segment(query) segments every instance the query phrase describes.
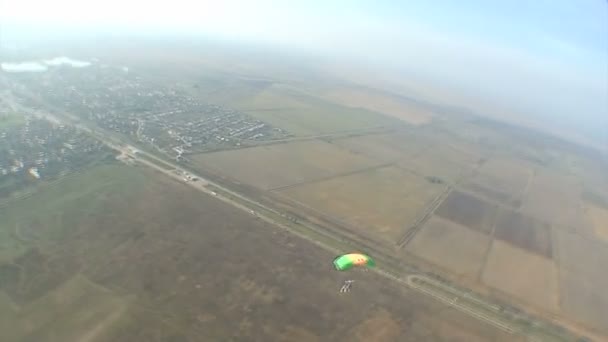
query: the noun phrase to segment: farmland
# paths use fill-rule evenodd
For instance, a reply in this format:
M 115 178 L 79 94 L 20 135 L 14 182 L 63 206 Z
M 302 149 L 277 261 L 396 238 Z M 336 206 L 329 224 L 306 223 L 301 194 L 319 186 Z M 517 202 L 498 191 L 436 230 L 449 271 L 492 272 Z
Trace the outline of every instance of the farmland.
M 516 298 L 546 310 L 556 310 L 558 301 L 558 283 L 556 266 L 549 260 L 516 248 L 499 240 L 494 240 L 486 263 L 482 278 L 485 283 Z
M 479 325 L 470 318 L 381 280 L 372 273 L 355 272 L 357 295 L 339 295 L 336 290 L 345 276 L 331 269 L 332 255 L 278 228 L 261 222 L 214 199 L 146 170 L 116 165 L 109 165 L 89 170 L 64 181 L 67 192 L 51 188 L 40 190 L 40 198 L 25 199 L 4 209 L 3 216 L 9 215 L 10 221 L 2 223 L 2 231 L 12 231 L 14 223 L 29 218 L 25 208 L 36 211 L 37 229 L 24 232 L 23 251 L 7 255 L 0 266 L 3 276 L 0 285 L 0 317 L 10 318 L 1 322 L 3 340 L 37 340 L 62 341 L 69 340 L 124 341 L 189 340 L 230 338 L 235 339 L 302 341 L 342 340 L 379 341 L 464 338 L 468 341 L 510 341 L 513 337 Z M 59 223 L 56 215 L 69 210 L 83 212 Z M 43 198 L 59 196 L 51 208 Z
M 495 232 L 494 236 L 498 239 L 509 242 L 513 245 L 528 251 L 548 258 L 552 258 L 552 248 L 551 229 L 549 225 L 537 221 L 533 219 L 514 212 L 502 211 L 496 224 Z
M 518 207 L 521 205 L 522 197 L 532 175 L 532 167 L 521 161 L 497 158 L 488 160 L 477 172 L 474 178 L 466 187 L 472 191 L 477 193 L 487 198 L 509 206 Z
M 273 86 L 262 91 L 242 102 L 237 106 L 242 110 L 247 113 L 271 124 L 282 128 L 296 135 L 312 135 L 338 131 L 342 131 L 372 127 L 385 126 L 399 124 L 399 120 L 392 120 L 376 112 L 360 108 L 351 108 L 281 86 Z
M 389 166 L 349 175 L 289 188 L 281 191 L 280 193 L 338 220 L 348 223 L 357 233 L 373 239 L 383 240 L 388 243 L 395 243 L 399 236 L 407 227 L 413 223 L 419 213 L 437 196 L 441 193 L 442 187 L 438 185 L 432 184 L 423 178 L 412 174 L 398 168 Z
M 6 114 L 2 113 L 1 115 L 0 113 L 0 129 L 3 129 L 21 125 L 25 120 L 21 115 L 17 114 Z
M 580 199 L 580 186 L 575 178 L 566 175 L 545 171 L 541 174 L 536 174 L 531 181 L 527 192 L 523 200 L 522 211 L 530 214 L 548 223 L 575 228 L 581 226 L 582 212 L 582 207 Z
M 465 276 L 471 279 L 476 279 L 481 271 L 483 266 L 484 257 L 491 241 L 490 237 L 455 223 L 436 217 L 432 217 L 426 224 L 423 230 L 415 236 L 414 240 L 407 245 L 407 251 L 445 270 L 458 276 Z
M 608 260 L 608 249 L 604 243 L 587 239 L 577 234 L 570 232 L 559 231 L 556 235 L 556 244 L 559 252 L 562 301 L 563 310 L 573 319 L 590 322 L 596 325 L 601 325 L 604 317 L 608 312 L 608 299 L 605 294 L 605 290 L 608 283 L 608 277 L 603 270 Z
M 465 226 L 477 231 L 488 234 L 491 230 L 495 217 L 497 207 L 466 193 L 457 191 L 451 193 L 438 209 L 436 212 L 437 215 Z
M 376 92 L 371 89 L 354 89 L 342 89 L 330 91 L 323 95 L 326 98 L 349 107 L 358 108 L 364 108 L 369 110 L 386 114 L 413 125 L 422 125 L 430 122 L 434 116 L 433 111 L 419 104 L 415 104 L 410 101 L 400 99 L 398 96 L 391 96 L 380 92 Z
M 382 135 L 371 135 L 335 140 L 331 143 L 342 147 L 355 153 L 361 154 L 378 161 L 384 163 L 392 162 L 415 156 L 426 148 L 421 142 L 408 137 L 403 134 L 384 134 Z
M 203 154 L 195 157 L 195 162 L 205 167 L 219 171 L 223 174 L 247 184 L 267 190 L 301 183 L 373 166 L 379 164 L 374 161 L 321 141 L 307 141 L 287 144 L 281 144 L 207 154 Z
M 608 209 L 601 207 L 593 205 L 589 205 L 586 209 L 586 214 L 588 218 L 594 229 L 595 234 L 600 238 L 608 242 Z
M 576 239 L 580 236 L 604 241 L 604 195 L 599 193 L 603 175 L 597 173 L 587 178 L 585 171 L 599 167 L 584 156 L 577 156 L 565 145 L 558 155 L 551 139 L 530 137 L 532 133 L 484 121 L 440 120 L 436 118 L 417 128 L 400 127 L 394 132 L 343 137 L 311 137 L 307 142 L 293 142 L 226 152 L 195 155 L 196 167 L 221 175 L 229 182 L 249 184 L 265 191 L 279 201 L 289 201 L 291 208 L 300 208 L 304 216 L 321 218 L 360 238 L 378 243 L 391 255 L 503 300 L 577 324 L 595 331 L 605 330 L 595 317 L 607 307 L 605 293 L 591 292 L 600 298 L 583 314 L 589 298 L 576 292 L 572 277 L 592 277 L 579 288 L 587 290 L 597 282 L 593 276 L 569 269 L 564 262 L 573 257 L 559 245 L 557 233 Z M 596 255 L 604 242 L 599 242 L 589 248 L 590 255 Z M 276 159 L 269 158 L 263 148 L 277 155 Z M 410 229 L 413 233 L 401 244 L 403 237 Z M 445 199 L 438 197 L 445 189 L 449 191 Z M 357 101 L 353 101 L 352 108 L 361 107 Z M 365 162 L 352 163 L 357 157 Z M 317 129 L 299 133 L 312 134 Z M 563 162 L 561 158 L 570 158 L 571 162 Z M 436 208 L 431 204 L 438 198 Z
M 513 340 L 519 336 L 496 332 L 480 312 L 500 317 L 511 314 L 522 325 L 534 330 L 545 319 L 583 335 L 607 335 L 604 318 L 608 309 L 604 267 L 608 262 L 605 226 L 608 198 L 605 162 L 594 151 L 528 129 L 482 118 L 467 110 L 419 102 L 381 89 L 365 90 L 333 80 L 319 88 L 317 76 L 276 70 L 269 66 L 258 69 L 239 64 L 213 71 L 212 64 L 180 56 L 189 66 L 129 65 L 129 73 L 116 65 L 107 86 L 119 91 L 129 85 L 149 101 L 140 103 L 126 93 L 107 103 L 89 88 L 77 89 L 87 101 L 71 101 L 62 91 L 52 96 L 56 113 L 87 105 L 99 114 L 89 123 L 83 113 L 76 113 L 99 140 L 107 137 L 104 130 L 130 126 L 129 134 L 111 134 L 109 141 L 137 166 L 126 166 L 107 160 L 32 190 L 31 196 L 0 204 L 0 324 L 16 327 L 9 339 L 37 340 L 52 334 L 59 340 L 79 339 L 120 341 L 263 340 L 305 341 L 348 340 Z M 332 240 L 342 249 L 368 250 L 393 271 L 414 270 L 466 294 L 472 289 L 490 303 L 470 313 L 457 309 L 455 289 L 438 302 L 371 273 L 355 270 L 353 295 L 336 293 L 347 275 L 333 272 L 330 261 L 335 255 L 303 239 L 308 228 L 324 243 Z M 8 81 L 22 104 L 46 108 L 27 94 L 31 85 L 52 84 L 46 74 Z M 176 99 L 190 105 L 186 120 L 161 119 L 173 115 Z M 80 82 L 96 77 L 72 70 L 65 79 Z M 138 165 L 162 164 L 163 176 Z M 206 185 L 183 176 L 185 170 L 210 182 Z M 134 119 L 160 123 L 151 132 Z M 295 236 L 280 228 L 282 223 L 298 227 Z M 65 313 L 60 320 L 49 319 L 49 313 Z M 121 115 L 143 109 L 136 117 Z M 215 141 L 189 150 L 198 142 Z M 167 135 L 163 145 L 153 139 Z M 107 68 L 95 68 L 102 77 Z M 236 139 L 243 131 L 253 135 Z M 193 191 L 198 186 L 209 196 Z

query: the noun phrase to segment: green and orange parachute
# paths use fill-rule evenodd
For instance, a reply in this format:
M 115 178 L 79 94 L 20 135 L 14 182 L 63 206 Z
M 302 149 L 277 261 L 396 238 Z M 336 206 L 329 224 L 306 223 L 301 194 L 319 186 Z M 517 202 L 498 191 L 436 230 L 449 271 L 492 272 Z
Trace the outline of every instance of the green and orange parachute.
M 350 269 L 356 266 L 375 267 L 375 262 L 372 258 L 367 255 L 360 253 L 350 253 L 338 256 L 333 262 L 335 268 L 340 271 L 345 271 Z

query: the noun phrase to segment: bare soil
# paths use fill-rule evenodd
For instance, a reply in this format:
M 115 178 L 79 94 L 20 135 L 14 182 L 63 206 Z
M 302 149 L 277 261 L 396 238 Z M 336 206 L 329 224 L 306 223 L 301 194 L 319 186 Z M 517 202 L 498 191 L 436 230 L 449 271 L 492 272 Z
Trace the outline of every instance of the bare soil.
M 557 267 L 552 260 L 531 253 L 498 240 L 494 240 L 482 276 L 482 280 L 485 284 L 541 310 L 556 311 L 558 307 L 559 292 Z
M 497 210 L 497 206 L 472 195 L 461 191 L 452 191 L 446 199 L 436 211 L 435 214 L 441 217 L 480 232 L 487 234 L 491 232 Z
M 498 239 L 505 241 L 525 250 L 548 258 L 552 258 L 552 242 L 551 227 L 547 224 L 513 211 L 501 210 L 498 216 L 494 236 Z
M 481 269 L 484 262 L 485 253 L 491 240 L 489 236 L 436 216 L 433 216 L 425 225 L 421 231 L 417 233 L 413 240 L 407 246 L 407 251 L 458 276 L 466 276 L 475 280 Z

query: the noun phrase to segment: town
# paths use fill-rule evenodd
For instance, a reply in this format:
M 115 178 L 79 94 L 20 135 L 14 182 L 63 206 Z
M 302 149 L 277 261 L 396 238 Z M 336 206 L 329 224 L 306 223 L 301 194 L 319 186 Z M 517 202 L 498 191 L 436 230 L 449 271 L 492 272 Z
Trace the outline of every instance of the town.
M 112 155 L 111 151 L 100 142 L 74 128 L 40 118 L 29 116 L 22 116 L 15 114 L 0 113 L 0 197 L 6 197 L 37 180 L 54 180 L 73 172 L 94 161 L 108 157 Z
M 251 145 L 263 141 L 288 138 L 290 134 L 283 129 L 274 127 L 245 113 L 214 104 L 202 103 L 185 93 L 175 89 L 164 89 L 150 82 L 146 82 L 126 68 L 113 67 L 95 64 L 86 68 L 54 68 L 43 73 L 21 74 L 11 84 L 15 93 L 27 88 L 30 93 L 23 97 L 34 105 L 41 100 L 45 105 L 58 111 L 74 114 L 85 120 L 96 123 L 100 127 L 129 138 L 135 142 L 179 160 L 189 154 Z

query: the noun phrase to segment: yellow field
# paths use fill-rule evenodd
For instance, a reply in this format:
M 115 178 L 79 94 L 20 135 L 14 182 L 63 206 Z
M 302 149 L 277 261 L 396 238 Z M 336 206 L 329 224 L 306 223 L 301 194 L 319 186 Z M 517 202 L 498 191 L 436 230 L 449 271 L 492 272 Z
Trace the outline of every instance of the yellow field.
M 441 218 L 433 216 L 425 225 L 422 229 L 407 246 L 406 250 L 423 259 L 449 272 L 459 276 L 465 276 L 475 279 L 481 270 L 483 263 L 483 259 L 490 240 L 489 236 Z
M 239 181 L 263 189 L 271 189 L 309 181 L 329 176 L 372 166 L 374 162 L 367 158 L 347 151 L 328 143 L 317 141 L 305 141 L 293 143 L 264 146 L 252 148 L 212 153 L 198 155 L 193 158 L 196 164 L 204 168 L 215 171 Z
M 458 149 L 445 145 L 437 145 L 429 148 L 422 153 L 412 158 L 407 158 L 401 161 L 399 165 L 407 169 L 424 176 L 435 176 L 440 178 L 449 183 L 455 182 L 469 174 L 471 170 L 475 167 L 478 158 L 475 154 L 464 152 Z
M 381 126 L 393 126 L 397 120 L 363 108 L 348 107 L 297 91 L 289 87 L 276 85 L 267 88 L 257 93 L 253 96 L 236 104 L 239 109 L 249 114 L 273 125 L 284 129 L 295 135 L 311 135 Z
M 426 145 L 410 137 L 398 134 L 384 134 L 380 135 L 370 135 L 336 140 L 332 143 L 354 152 L 359 153 L 381 162 L 390 162 L 412 157 L 420 151 L 424 149 Z
M 532 167 L 523 162 L 517 160 L 501 158 L 492 158 L 485 163 L 478 171 L 474 178 L 475 184 L 479 184 L 482 188 L 487 189 L 486 191 L 475 191 L 490 199 L 502 202 L 512 199 L 519 201 L 532 174 Z M 471 189 L 474 191 L 477 189 Z
M 556 231 L 557 250 L 559 253 L 561 305 L 562 311 L 572 319 L 608 333 L 606 318 L 608 316 L 608 274 L 605 269 L 608 262 L 608 249 L 603 242 L 585 237 L 575 233 L 560 231 Z
M 287 189 L 280 192 L 291 198 L 327 215 L 351 224 L 357 232 L 365 236 L 395 243 L 397 238 L 414 220 L 431 200 L 441 192 L 442 187 L 428 182 L 424 179 L 395 167 L 386 167 L 360 173 Z
M 586 207 L 586 214 L 592 225 L 594 229 L 595 234 L 600 238 L 607 242 L 608 242 L 608 210 L 594 205 L 588 204 Z
M 469 169 L 456 163 L 446 160 L 442 160 L 441 156 L 433 154 L 426 155 L 423 155 L 417 158 L 400 162 L 400 165 L 407 169 L 417 173 L 423 176 L 431 176 L 438 177 L 447 183 L 451 183 L 455 182 L 465 175 Z
M 369 90 L 347 89 L 340 89 L 327 92 L 324 97 L 327 99 L 348 107 L 362 108 L 392 116 L 413 125 L 421 125 L 431 122 L 434 114 L 428 109 L 414 103 L 378 92 L 373 92 Z
M 559 294 L 558 283 L 558 273 L 556 265 L 549 259 L 525 251 L 498 240 L 494 240 L 482 276 L 483 282 L 488 285 L 521 300 L 538 308 L 551 311 L 557 310 Z
M 594 274 L 587 274 L 573 270 L 560 270 L 561 308 L 564 314 L 574 321 L 581 322 L 588 326 L 591 326 L 601 331 L 608 332 L 608 327 L 606 324 L 606 317 L 608 317 L 608 297 L 605 292 L 608 285 L 605 277 Z
M 545 222 L 553 224 L 560 227 L 578 228 L 585 224 L 580 200 L 581 190 L 577 180 L 565 175 L 555 173 L 546 171 L 540 171 L 534 176 L 529 185 L 526 194 L 523 199 L 522 211 Z

